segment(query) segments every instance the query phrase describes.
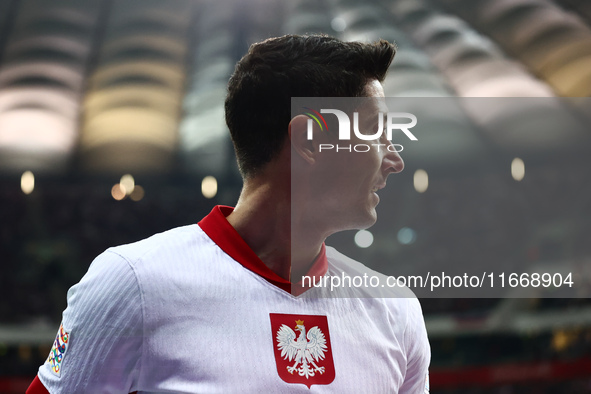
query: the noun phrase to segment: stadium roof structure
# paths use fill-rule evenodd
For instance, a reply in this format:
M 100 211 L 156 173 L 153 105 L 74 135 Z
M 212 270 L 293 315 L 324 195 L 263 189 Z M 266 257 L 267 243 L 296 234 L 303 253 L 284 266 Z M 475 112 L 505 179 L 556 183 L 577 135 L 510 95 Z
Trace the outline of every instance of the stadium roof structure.
M 406 98 L 462 98 L 460 113 L 451 115 L 436 106 L 432 109 L 433 121 L 425 130 L 422 147 L 412 152 L 413 157 L 442 166 L 475 159 L 483 152 L 548 151 L 568 141 L 566 149 L 589 145 L 588 131 L 570 134 L 568 125 L 588 122 L 591 87 L 591 12 L 588 2 L 572 0 L 393 0 L 300 0 L 285 2 L 278 0 L 252 0 L 247 4 L 234 0 L 214 2 L 183 0 L 158 1 L 134 0 L 45 1 L 39 0 L 3 0 L 0 21 L 0 172 L 34 171 L 61 173 L 73 167 L 92 172 L 125 172 L 166 173 L 178 169 L 200 173 L 225 174 L 236 170 L 223 115 L 224 90 L 234 64 L 250 43 L 271 36 L 289 33 L 324 33 L 345 39 L 371 41 L 383 38 L 397 43 L 398 53 L 384 86 L 387 97 Z M 499 101 L 494 106 L 465 98 L 536 98 L 545 100 Z M 557 100 L 564 97 L 581 97 L 578 101 Z

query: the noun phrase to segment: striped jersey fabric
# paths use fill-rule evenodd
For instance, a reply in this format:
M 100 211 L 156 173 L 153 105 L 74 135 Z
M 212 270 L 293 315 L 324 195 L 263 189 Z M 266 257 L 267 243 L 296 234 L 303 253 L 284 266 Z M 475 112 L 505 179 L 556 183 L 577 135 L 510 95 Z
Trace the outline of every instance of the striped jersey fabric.
M 430 348 L 419 302 L 409 291 L 382 298 L 358 296 L 332 297 L 321 293 L 324 289 L 313 288 L 298 296 L 293 295 L 253 268 L 262 263 L 252 251 L 232 250 L 232 245 L 244 243 L 224 219 L 232 208 L 217 207 L 199 224 L 173 229 L 132 244 L 110 248 L 95 259 L 83 279 L 68 291 L 68 304 L 51 353 L 37 375 L 49 393 L 258 393 L 262 392 L 317 393 L 428 393 L 428 368 L 430 360 Z M 327 246 L 318 266 L 325 265 L 323 275 L 361 275 L 368 272 L 380 275 Z

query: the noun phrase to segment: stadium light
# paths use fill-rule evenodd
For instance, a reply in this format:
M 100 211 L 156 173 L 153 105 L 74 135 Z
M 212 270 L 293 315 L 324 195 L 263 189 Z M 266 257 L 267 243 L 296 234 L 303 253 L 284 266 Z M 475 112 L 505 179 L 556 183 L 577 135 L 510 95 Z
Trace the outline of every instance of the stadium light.
M 27 171 L 22 174 L 21 179 L 21 188 L 24 194 L 30 194 L 33 192 L 35 184 L 35 179 L 34 175 L 31 171 Z
M 133 192 L 135 188 L 135 181 L 132 175 L 128 174 L 126 174 L 121 177 L 120 181 L 120 185 L 125 189 L 126 195 L 131 195 Z
M 424 193 L 428 188 L 429 183 L 428 176 L 427 172 L 425 170 L 419 169 L 414 172 L 413 182 L 415 190 L 419 193 Z
M 367 248 L 373 244 L 374 239 L 373 235 L 370 231 L 366 230 L 360 230 L 355 234 L 354 239 L 356 245 L 361 248 Z
M 212 176 L 207 176 L 203 179 L 201 187 L 203 196 L 209 199 L 214 197 L 217 193 L 218 187 L 216 178 Z
M 523 160 L 521 158 L 515 157 L 517 158 L 514 158 L 511 164 L 511 174 L 514 180 L 519 181 L 520 181 L 524 178 L 525 172 L 525 168 Z
M 126 196 L 126 191 L 124 186 L 118 183 L 113 186 L 111 190 L 111 194 L 114 199 L 118 201 L 123 200 Z

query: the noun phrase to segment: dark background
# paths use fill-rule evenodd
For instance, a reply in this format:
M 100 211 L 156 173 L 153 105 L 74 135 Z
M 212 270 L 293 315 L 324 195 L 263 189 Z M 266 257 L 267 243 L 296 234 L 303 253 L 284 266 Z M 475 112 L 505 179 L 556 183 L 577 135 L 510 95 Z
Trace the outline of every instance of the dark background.
M 241 185 L 223 118 L 224 88 L 235 63 L 253 41 L 286 33 L 323 32 L 349 40 L 389 39 L 400 47 L 384 88 L 388 97 L 526 97 L 530 98 L 587 97 L 591 94 L 591 7 L 584 0 L 431 0 L 312 1 L 246 0 L 242 1 L 122 0 L 1 0 L 0 11 L 0 289 L 0 392 L 23 392 L 47 356 L 64 310 L 67 290 L 82 277 L 94 257 L 108 247 L 137 240 L 172 227 L 198 222 L 216 204 L 234 205 Z M 429 263 L 452 264 L 486 260 L 508 271 L 527 272 L 549 264 L 573 270 L 576 282 L 590 284 L 591 174 L 588 157 L 589 137 L 581 134 L 566 148 L 558 146 L 573 136 L 558 126 L 552 135 L 535 134 L 535 124 L 515 130 L 500 127 L 515 120 L 552 122 L 552 111 L 508 111 L 505 115 L 466 111 L 473 143 L 484 151 L 474 159 L 475 145 L 459 147 L 460 140 L 434 134 L 436 150 L 417 148 L 405 155 L 406 171 L 390 178 L 379 205 L 373 245 L 365 250 L 354 244 L 355 231 L 335 235 L 327 243 L 389 275 L 405 274 L 409 268 Z M 587 292 L 565 296 L 556 288 L 501 299 L 421 298 L 432 348 L 431 390 L 437 393 L 591 393 L 591 308 Z M 114 200 L 111 189 L 128 172 L 146 192 L 141 200 Z M 203 197 L 201 183 L 205 176 L 216 176 L 218 189 L 214 198 Z M 412 179 L 418 168 L 429 173 L 429 188 L 419 194 Z M 569 115 L 585 122 L 585 103 L 574 101 L 564 104 Z M 517 156 L 525 162 L 525 177 L 518 182 L 511 175 L 511 163 Z M 21 175 L 32 170 L 36 185 L 29 195 L 21 190 Z M 411 243 L 398 236 L 402 228 L 412 229 Z

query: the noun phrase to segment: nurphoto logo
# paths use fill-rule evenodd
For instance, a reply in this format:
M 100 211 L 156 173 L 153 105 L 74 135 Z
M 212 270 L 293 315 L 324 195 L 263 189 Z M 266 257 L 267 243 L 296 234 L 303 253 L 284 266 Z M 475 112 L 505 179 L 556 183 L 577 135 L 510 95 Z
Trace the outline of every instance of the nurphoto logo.
M 418 140 L 414 134 L 409 130 L 417 124 L 417 120 L 416 116 L 410 113 L 402 112 L 389 112 L 385 114 L 381 112 L 378 115 L 378 127 L 376 133 L 369 134 L 360 131 L 359 122 L 359 112 L 353 112 L 353 133 L 359 139 L 365 141 L 375 141 L 380 139 L 385 131 L 388 141 L 392 140 L 394 130 L 400 130 L 412 141 Z M 308 111 L 303 114 L 309 117 L 307 124 L 307 140 L 313 140 L 313 126 L 315 121 L 321 131 L 328 131 L 328 125 L 322 114 L 332 114 L 336 116 L 338 123 L 338 137 L 339 141 L 351 141 L 351 120 L 346 112 L 336 109 L 320 109 L 320 112 L 310 108 L 304 107 Z M 380 150 L 384 145 L 389 152 L 402 152 L 403 146 L 399 144 L 375 144 L 338 145 L 330 144 L 320 144 L 318 151 L 336 149 L 336 151 L 343 150 L 359 152 L 367 152 L 373 146 Z M 407 122 L 401 123 L 401 119 L 407 120 Z M 384 118 L 386 123 L 384 128 Z

